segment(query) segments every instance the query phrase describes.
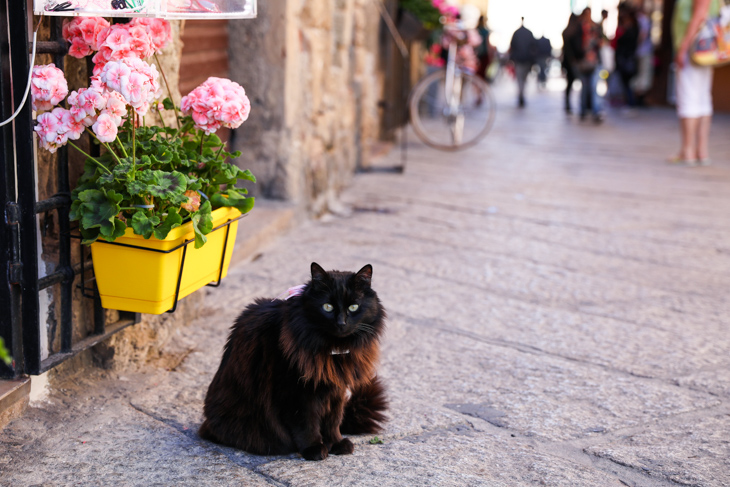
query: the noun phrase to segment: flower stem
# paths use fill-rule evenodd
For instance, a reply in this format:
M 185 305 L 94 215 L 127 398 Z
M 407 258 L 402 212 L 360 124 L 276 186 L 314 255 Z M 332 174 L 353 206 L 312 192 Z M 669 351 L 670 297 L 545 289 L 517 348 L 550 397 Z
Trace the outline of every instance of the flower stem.
M 129 157 L 121 141 L 118 136 L 117 136 L 116 140 L 123 153 L 125 158 L 127 158 Z
M 156 52 L 153 54 L 159 68 L 160 73 L 166 86 L 170 99 L 172 102 L 174 110 L 176 116 L 176 120 L 178 129 L 180 129 L 180 124 L 179 115 L 176 104 L 173 99 L 172 91 L 171 90 L 165 74 L 158 57 Z
M 132 159 L 133 169 L 132 167 L 133 177 L 136 173 L 136 119 L 137 115 L 135 111 L 132 114 L 132 133 L 133 137 L 132 146 Z
M 103 144 L 107 149 L 115 158 L 117 161 L 117 163 L 121 164 L 121 161 L 117 154 L 114 152 L 109 144 L 110 143 L 103 143 Z
M 103 142 L 98 138 L 94 132 L 87 127 L 86 129 L 100 144 L 105 146 L 110 153 L 114 156 L 118 163 L 121 163 L 121 161 L 117 154 L 116 154 L 108 143 L 104 142 Z M 117 135 L 117 139 L 118 141 L 118 137 Z
M 113 173 L 105 166 L 99 161 L 81 149 L 73 143 L 69 141 L 68 140 L 68 144 L 75 148 L 77 150 L 95 163 L 105 171 L 109 174 Z
M 162 126 L 166 129 L 167 127 L 165 123 L 164 118 L 161 111 L 157 106 L 156 104 L 155 104 Z
M 202 157 L 203 152 L 203 148 L 204 140 L 206 135 L 204 133 L 201 135 L 200 152 L 200 156 Z

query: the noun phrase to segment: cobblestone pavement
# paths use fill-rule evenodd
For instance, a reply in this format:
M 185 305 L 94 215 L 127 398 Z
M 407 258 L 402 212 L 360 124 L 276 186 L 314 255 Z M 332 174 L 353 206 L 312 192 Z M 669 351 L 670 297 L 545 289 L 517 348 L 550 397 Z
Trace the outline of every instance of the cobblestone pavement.
M 406 174 L 376 173 L 359 175 L 342 199 L 347 212 L 297 226 L 251 261 L 234 267 L 223 286 L 205 296 L 206 316 L 181 330 L 164 352 L 181 363 L 167 369 L 152 362 L 138 370 L 106 371 L 73 378 L 0 434 L 0 485 L 291 485 L 426 486 L 505 485 L 623 486 L 730 485 L 730 346 L 728 293 L 730 279 L 730 116 L 716 116 L 712 140 L 713 166 L 700 168 L 672 167 L 663 162 L 679 144 L 674 112 L 655 108 L 629 117 L 613 112 L 602 127 L 563 117 L 558 94 L 545 93 L 528 98 L 528 108 L 518 111 L 505 96 L 493 132 L 478 147 L 459 154 L 439 153 L 410 140 Z M 273 296 L 305 280 L 312 260 L 330 269 L 355 270 L 370 262 L 374 267 L 373 283 L 390 315 L 380 370 L 391 395 L 390 421 L 381 436 L 384 444 L 369 444 L 370 437 L 357 437 L 355 455 L 308 463 L 297 456 L 257 457 L 197 439 L 204 392 L 217 367 L 227 330 L 237 313 L 256 296 Z M 396 149 L 382 163 L 398 163 L 400 156 Z

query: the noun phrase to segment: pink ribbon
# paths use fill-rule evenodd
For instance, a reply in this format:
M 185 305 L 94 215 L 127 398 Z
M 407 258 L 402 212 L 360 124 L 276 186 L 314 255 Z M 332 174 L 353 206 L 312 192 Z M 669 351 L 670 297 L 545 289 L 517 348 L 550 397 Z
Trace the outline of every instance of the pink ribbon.
M 299 285 L 290 288 L 276 297 L 275 300 L 281 299 L 282 300 L 287 300 L 292 297 L 301 295 L 306 285 Z

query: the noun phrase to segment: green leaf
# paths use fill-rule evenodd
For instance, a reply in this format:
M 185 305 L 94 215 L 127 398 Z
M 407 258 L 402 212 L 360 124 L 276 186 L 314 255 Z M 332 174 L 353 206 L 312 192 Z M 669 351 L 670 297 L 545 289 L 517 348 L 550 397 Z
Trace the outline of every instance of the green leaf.
M 130 160 L 124 160 L 113 168 L 113 177 L 119 180 L 124 181 L 128 179 L 131 173 L 133 165 Z
M 384 444 L 384 441 L 380 438 L 378 436 L 374 436 L 369 442 L 371 444 Z
M 139 180 L 131 180 L 126 185 L 127 190 L 131 196 L 135 196 L 144 193 L 147 189 L 148 185 L 144 182 Z
M 166 98 L 162 101 L 164 108 L 168 110 L 172 110 L 174 109 L 174 105 L 172 101 L 168 96 L 167 98 Z
M 1 336 L 0 339 L 0 361 L 4 362 L 7 366 L 10 366 L 12 362 L 12 358 L 10 354 L 5 345 L 4 340 Z
M 191 220 L 193 225 L 195 237 L 195 249 L 202 247 L 207 241 L 206 234 L 210 233 L 213 227 L 211 209 L 211 205 L 209 201 L 205 201 L 200 207 L 199 210 L 192 215 Z
M 160 224 L 160 219 L 156 216 L 148 217 L 145 211 L 139 210 L 132 216 L 131 225 L 135 234 L 143 236 L 145 239 L 149 239 L 152 235 L 156 226 Z
M 153 184 L 148 185 L 147 190 L 148 193 L 153 196 L 165 199 L 171 199 L 173 196 L 183 194 L 186 190 L 187 179 L 183 174 L 176 171 L 168 172 L 156 170 L 153 173 Z
M 219 147 L 224 144 L 223 143 L 221 139 L 216 134 L 212 134 L 210 135 L 205 137 L 204 143 L 204 147 Z
M 162 239 L 166 238 L 169 233 L 172 229 L 182 225 L 183 219 L 175 208 L 170 208 L 167 215 L 161 225 L 159 225 L 154 231 L 155 238 Z
M 96 241 L 100 234 L 100 229 L 98 228 L 85 229 L 80 226 L 79 230 L 82 237 L 82 244 L 86 244 L 88 245 Z
M 256 179 L 254 175 L 252 174 L 250 170 L 247 169 L 238 173 L 238 179 L 242 179 L 250 181 L 256 183 Z
M 255 198 L 251 197 L 246 197 L 241 194 L 241 190 L 235 189 L 231 189 L 221 193 L 216 193 L 210 197 L 211 202 L 216 208 L 225 207 L 234 207 L 243 213 L 249 212 L 254 206 Z M 222 195 L 228 196 L 227 198 Z
M 85 229 L 98 228 L 103 226 L 107 228 L 113 226 L 112 221 L 120 210 L 118 203 L 123 197 L 112 191 L 106 194 L 99 190 L 90 189 L 79 193 L 79 200 L 81 203 L 77 206 L 76 216 L 80 216 L 80 226 Z

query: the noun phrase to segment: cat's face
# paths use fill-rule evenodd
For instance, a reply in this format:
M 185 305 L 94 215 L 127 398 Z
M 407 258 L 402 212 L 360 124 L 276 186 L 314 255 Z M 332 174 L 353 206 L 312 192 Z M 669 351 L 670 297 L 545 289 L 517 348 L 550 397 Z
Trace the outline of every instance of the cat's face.
M 374 329 L 373 324 L 381 315 L 382 311 L 376 294 L 371 288 L 372 267 L 368 264 L 356 273 L 332 271 L 327 273 L 317 263 L 312 263 L 312 279 L 305 292 L 305 304 L 308 315 L 320 330 L 330 336 L 341 338 L 352 336 L 359 334 L 376 336 L 380 330 Z

